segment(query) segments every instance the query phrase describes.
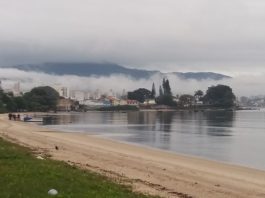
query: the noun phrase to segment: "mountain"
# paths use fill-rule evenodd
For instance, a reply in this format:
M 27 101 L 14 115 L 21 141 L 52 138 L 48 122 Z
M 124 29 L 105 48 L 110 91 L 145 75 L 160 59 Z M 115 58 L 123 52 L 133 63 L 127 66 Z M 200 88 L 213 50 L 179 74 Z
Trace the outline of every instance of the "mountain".
M 191 79 L 200 80 L 198 81 L 203 80 L 209 79 L 212 80 L 217 80 L 215 81 L 221 80 L 226 78 L 230 78 L 232 77 L 221 74 L 212 72 L 185 72 L 187 73 L 179 72 L 175 72 L 171 73 L 174 74 L 180 78 L 185 79 Z
M 89 76 L 109 76 L 114 74 L 118 74 L 125 75 L 138 79 L 144 78 L 148 78 L 156 74 L 163 76 L 170 75 L 175 75 L 180 78 L 184 79 L 205 80 L 203 79 L 217 80 L 221 80 L 227 78 L 231 78 L 231 77 L 217 73 L 209 72 L 189 72 L 185 73 L 179 72 L 166 73 L 162 73 L 159 71 L 152 71 L 140 69 L 136 69 L 128 68 L 121 66 L 117 64 L 105 63 L 46 63 L 42 64 L 38 64 L 20 65 L 10 67 L 15 68 L 20 70 L 27 71 L 43 72 L 43 73 L 59 75 L 66 75 Z

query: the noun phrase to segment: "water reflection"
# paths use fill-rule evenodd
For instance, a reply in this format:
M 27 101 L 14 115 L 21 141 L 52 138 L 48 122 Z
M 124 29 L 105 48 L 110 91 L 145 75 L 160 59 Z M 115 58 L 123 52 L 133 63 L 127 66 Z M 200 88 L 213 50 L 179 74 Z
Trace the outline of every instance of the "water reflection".
M 157 115 L 160 125 L 160 131 L 169 132 L 171 131 L 172 123 L 174 116 L 175 115 L 174 112 L 158 112 L 158 115 Z
M 123 127 L 130 131 L 150 131 L 157 131 L 166 136 L 170 136 L 170 132 L 189 133 L 203 134 L 206 132 L 207 135 L 214 136 L 231 136 L 235 115 L 235 113 L 231 111 L 219 111 L 197 112 L 189 112 L 185 111 L 179 112 L 160 112 L 156 111 L 152 112 L 144 111 L 142 112 L 138 112 L 118 113 L 108 112 L 100 113 L 102 112 L 76 113 L 62 114 L 51 116 L 44 118 L 44 125 L 86 125 L 89 130 L 89 126 L 106 127 L 110 126 Z
M 207 130 L 207 134 L 211 136 L 230 136 L 232 135 L 233 121 L 234 123 L 235 112 L 231 111 L 209 111 L 204 113 L 205 118 L 207 121 L 207 125 L 209 126 Z
M 222 161 L 240 163 L 257 167 L 265 167 L 265 160 L 262 154 L 265 149 L 264 141 L 265 137 L 265 112 L 243 112 L 221 111 L 189 112 L 188 111 L 176 112 L 141 111 L 139 112 L 130 112 L 126 113 L 118 112 L 96 112 L 59 114 L 51 117 L 53 119 L 48 119 L 43 123 L 54 129 L 66 131 L 81 132 L 100 135 L 118 140 L 139 144 L 186 154 L 200 156 Z

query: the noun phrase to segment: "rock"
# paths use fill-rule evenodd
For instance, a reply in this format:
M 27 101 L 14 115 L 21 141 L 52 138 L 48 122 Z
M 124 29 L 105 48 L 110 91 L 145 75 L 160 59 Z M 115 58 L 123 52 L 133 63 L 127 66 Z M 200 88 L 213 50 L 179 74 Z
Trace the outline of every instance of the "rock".
M 53 196 L 58 194 L 58 191 L 54 189 L 50 189 L 48 192 L 48 194 Z

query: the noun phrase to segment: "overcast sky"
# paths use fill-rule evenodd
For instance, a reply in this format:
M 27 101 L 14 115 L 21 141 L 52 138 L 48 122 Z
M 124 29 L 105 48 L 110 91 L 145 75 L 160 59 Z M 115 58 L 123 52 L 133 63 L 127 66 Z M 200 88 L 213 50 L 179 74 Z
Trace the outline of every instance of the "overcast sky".
M 83 61 L 112 62 L 138 68 L 157 69 L 163 71 L 214 71 L 234 75 L 245 73 L 265 73 L 265 0 L 259 0 L 22 0 L 0 0 L 0 65 L 10 65 L 28 63 L 36 63 L 58 61 Z

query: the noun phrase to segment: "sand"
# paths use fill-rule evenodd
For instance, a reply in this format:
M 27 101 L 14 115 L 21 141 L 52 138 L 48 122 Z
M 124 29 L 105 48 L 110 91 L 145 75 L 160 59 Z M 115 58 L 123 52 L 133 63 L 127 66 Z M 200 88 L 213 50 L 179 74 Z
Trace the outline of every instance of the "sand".
M 116 180 L 118 182 L 132 186 L 135 191 L 156 195 L 163 197 L 201 197 L 205 198 L 210 197 L 223 197 L 227 198 L 232 197 L 248 198 L 261 197 L 265 197 L 265 171 L 257 170 L 249 168 L 233 165 L 187 156 L 172 153 L 155 149 L 147 148 L 123 143 L 95 136 L 82 133 L 66 133 L 54 131 L 28 123 L 9 121 L 6 115 L 0 115 L 0 136 L 6 139 L 28 147 L 32 148 L 36 154 L 45 157 L 49 157 L 58 160 L 62 160 L 70 164 L 75 165 L 81 168 L 92 170 Z M 54 148 L 57 146 L 58 150 Z

